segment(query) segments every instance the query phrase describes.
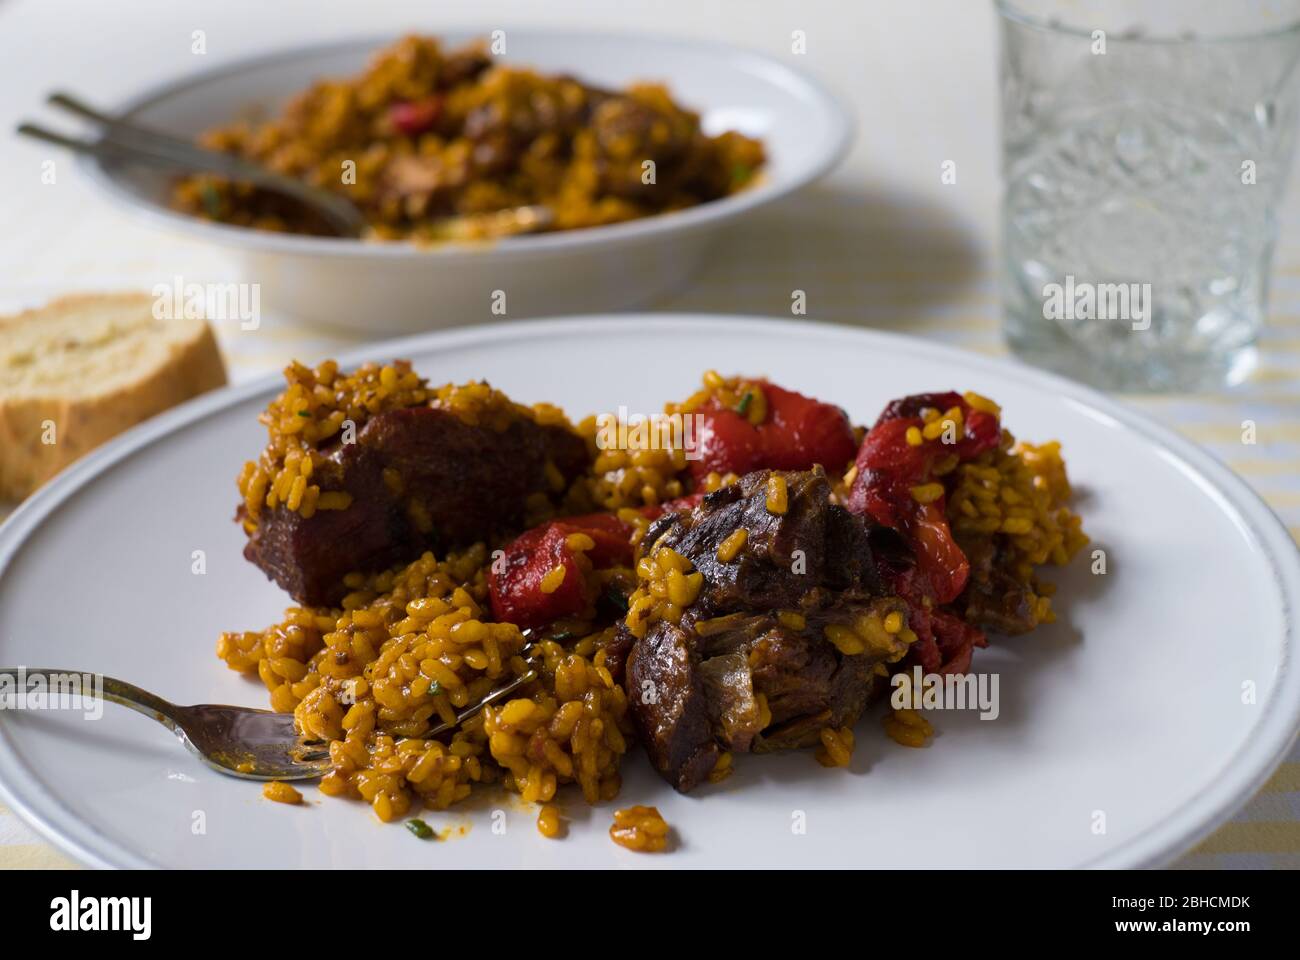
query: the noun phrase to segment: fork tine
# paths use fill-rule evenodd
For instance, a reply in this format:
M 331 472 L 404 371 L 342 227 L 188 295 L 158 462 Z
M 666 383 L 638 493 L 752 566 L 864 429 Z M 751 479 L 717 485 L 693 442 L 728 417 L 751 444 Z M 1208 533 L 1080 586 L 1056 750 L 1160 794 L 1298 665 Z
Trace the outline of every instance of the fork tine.
M 96 689 L 87 695 L 133 709 L 166 726 L 181 739 L 185 746 L 211 768 L 228 775 L 251 780 L 310 780 L 326 775 L 332 766 L 328 740 L 300 734 L 293 714 L 216 704 L 176 705 L 138 687 L 107 676 L 97 675 Z M 530 640 L 520 652 L 531 667 L 524 673 L 501 684 L 457 715 L 453 723 L 442 723 L 415 739 L 427 739 L 462 726 L 485 708 L 538 679 L 536 642 Z M 78 673 L 50 668 L 0 668 L 0 675 L 18 678 Z
M 185 152 L 180 155 L 186 157 L 192 156 L 195 145 L 182 138 L 153 128 L 140 125 L 124 118 L 111 116 L 99 111 L 73 95 L 62 91 L 57 91 L 47 96 L 47 102 L 104 127 L 105 133 L 115 141 L 133 146 L 138 143 L 146 148 L 171 148 Z
M 205 172 L 235 180 L 245 181 L 292 198 L 313 208 L 342 236 L 357 237 L 365 230 L 365 219 L 353 203 L 345 197 L 259 166 L 236 155 L 208 149 L 180 137 L 105 114 L 66 92 L 56 91 L 48 96 L 47 102 L 103 127 L 101 141 L 92 143 L 66 138 L 30 124 L 19 126 L 19 132 L 81 152 L 115 157 L 121 153 L 138 162 L 197 172 Z

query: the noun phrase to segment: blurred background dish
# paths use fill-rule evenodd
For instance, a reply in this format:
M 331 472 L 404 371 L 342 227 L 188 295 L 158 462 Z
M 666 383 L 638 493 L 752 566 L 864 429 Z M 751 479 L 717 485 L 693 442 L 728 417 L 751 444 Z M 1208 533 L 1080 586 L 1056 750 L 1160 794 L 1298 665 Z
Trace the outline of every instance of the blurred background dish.
M 753 185 L 723 198 L 652 217 L 574 230 L 431 248 L 407 244 L 378 244 L 250 230 L 182 214 L 171 207 L 174 178 L 155 170 L 88 157 L 82 159 L 93 179 L 124 205 L 160 224 L 230 248 L 241 261 L 243 279 L 260 284 L 263 301 L 270 309 L 289 309 L 306 322 L 372 334 L 407 332 L 469 321 L 497 302 L 511 317 L 629 307 L 678 288 L 698 265 L 718 229 L 740 215 L 800 188 L 834 167 L 849 146 L 851 126 L 844 111 L 819 85 L 787 66 L 763 56 L 714 44 L 605 34 L 511 31 L 504 61 L 552 74 L 570 74 L 592 85 L 618 89 L 640 82 L 664 82 L 677 102 L 699 113 L 706 135 L 733 131 L 761 140 L 766 159 Z M 355 76 L 392 37 L 282 51 L 166 84 L 108 111 L 144 125 L 192 138 L 213 127 L 249 116 L 268 117 L 320 78 Z M 491 34 L 485 30 L 443 32 L 440 36 L 452 48 Z
M 366 217 L 362 237 L 378 241 L 408 240 L 424 247 L 470 239 L 497 240 L 517 232 L 547 232 L 604 226 L 694 207 L 737 193 L 753 185 L 766 166 L 762 141 L 730 128 L 705 132 L 699 114 L 675 101 L 665 83 L 638 82 L 619 89 L 593 85 L 566 73 L 549 73 L 501 61 L 487 37 L 455 47 L 431 35 L 410 34 L 374 53 L 364 70 L 354 76 L 323 78 L 293 96 L 280 112 L 264 120 L 241 119 L 203 132 L 202 146 L 319 187 L 352 203 Z M 216 222 L 294 234 L 357 236 L 352 227 L 320 222 L 318 211 L 274 192 L 217 172 L 184 178 L 172 191 L 172 205 L 180 211 Z M 460 221 L 463 229 L 448 229 L 447 221 Z

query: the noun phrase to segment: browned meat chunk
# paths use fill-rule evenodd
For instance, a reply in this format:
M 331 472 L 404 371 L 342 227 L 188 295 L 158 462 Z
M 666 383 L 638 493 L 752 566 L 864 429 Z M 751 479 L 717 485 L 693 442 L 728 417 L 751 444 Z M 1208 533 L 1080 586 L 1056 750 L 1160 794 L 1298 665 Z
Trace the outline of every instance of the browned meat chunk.
M 737 483 L 712 493 L 695 510 L 667 513 L 652 523 L 643 542 L 667 547 L 688 558 L 703 575 L 707 585 L 701 601 L 715 612 L 738 609 L 798 609 L 805 594 L 816 588 L 874 596 L 880 592 L 870 538 L 886 534 L 883 529 L 871 528 L 860 518 L 830 502 L 830 486 L 823 470 L 785 473 L 789 501 L 784 515 L 770 513 L 765 502 L 768 471 L 753 472 Z M 747 532 L 746 546 L 732 561 L 724 562 L 717 557 L 718 546 L 742 526 Z
M 567 483 L 583 471 L 588 460 L 584 440 L 564 427 L 542 426 L 521 415 L 501 430 L 468 424 L 449 411 L 433 407 L 412 407 L 377 414 L 359 430 L 353 443 L 337 444 L 313 479 L 326 491 L 345 491 L 353 496 L 351 505 L 345 510 L 318 511 L 309 518 L 281 507 L 263 512 L 243 554 L 301 603 L 313 606 L 334 606 L 346 592 L 342 579 L 351 571 L 372 572 L 415 559 L 423 550 L 453 548 L 521 530 L 530 496 L 550 491 L 548 464 L 553 464 Z
M 638 736 L 656 769 L 679 790 L 686 792 L 708 776 L 720 755 L 702 677 L 697 669 L 699 654 L 693 649 L 692 632 L 662 621 L 634 645 L 626 667 L 626 682 L 631 712 Z
M 819 731 L 826 726 L 839 727 L 855 723 L 868 702 L 877 679 L 872 667 L 882 659 L 879 653 L 844 656 L 820 635 L 812 636 L 808 630 L 796 632 L 784 628 L 767 631 L 751 648 L 748 657 L 756 689 L 764 692 L 771 715 L 770 726 L 762 733 L 758 748 L 769 750 L 803 747 L 816 743 Z M 817 620 L 822 626 L 834 619 L 841 620 L 845 607 L 824 614 Z M 887 601 L 876 606 L 879 611 L 887 611 L 890 607 Z
M 830 501 L 830 487 L 822 470 L 785 474 L 788 508 L 779 516 L 766 509 L 768 471 L 755 473 L 709 496 L 696 509 L 657 520 L 645 538 L 651 549 L 670 548 L 690 560 L 705 582 L 699 596 L 676 623 L 658 620 L 632 645 L 624 671 L 632 718 L 653 765 L 677 790 L 688 791 L 709 775 L 723 751 L 744 752 L 792 748 L 816 743 L 821 728 L 853 724 L 882 681 L 875 667 L 903 656 L 907 643 L 880 626 L 890 612 L 906 610 L 901 600 L 883 594 L 872 559 L 873 527 Z M 875 636 L 849 653 L 826 637 L 828 626 Z M 748 532 L 744 549 L 729 561 L 718 560 L 718 547 L 742 526 Z
M 959 537 L 959 545 L 969 560 L 971 567 L 969 580 L 955 604 L 968 624 L 1010 635 L 1024 634 L 1039 624 L 1030 587 L 1008 571 L 1011 559 L 992 536 Z
M 472 81 L 492 65 L 492 58 L 488 51 L 479 46 L 470 46 L 448 52 L 443 62 L 443 71 L 439 79 L 438 85 L 442 90 Z

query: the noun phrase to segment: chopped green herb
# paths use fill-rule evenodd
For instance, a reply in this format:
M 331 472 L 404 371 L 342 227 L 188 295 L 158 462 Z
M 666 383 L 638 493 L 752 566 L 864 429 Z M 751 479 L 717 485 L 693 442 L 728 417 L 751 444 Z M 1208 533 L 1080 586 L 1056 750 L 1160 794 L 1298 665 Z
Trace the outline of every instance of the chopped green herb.
M 298 411 L 298 416 L 302 418 L 311 418 L 312 414 L 308 411 Z
M 576 635 L 570 631 L 560 631 L 549 638 L 558 643 L 561 643 L 571 639 Z
M 732 167 L 731 175 L 733 185 L 741 184 L 749 180 L 753 172 L 752 168 L 743 164 L 738 164 Z
M 739 401 L 735 409 L 742 416 L 746 415 L 753 400 L 753 391 L 746 391 Z
M 427 823 L 419 818 L 408 820 L 405 825 L 409 832 L 419 839 L 428 840 L 434 838 L 434 831 Z
M 204 182 L 201 188 L 201 193 L 204 206 L 206 213 L 211 217 L 215 219 L 219 219 L 221 215 L 222 205 L 221 200 L 214 186 L 210 183 Z
M 606 601 L 625 614 L 628 609 L 628 599 L 623 593 L 611 585 L 606 591 L 604 595 Z
M 432 681 L 427 691 L 430 698 L 438 695 L 442 692 L 440 683 L 437 681 Z

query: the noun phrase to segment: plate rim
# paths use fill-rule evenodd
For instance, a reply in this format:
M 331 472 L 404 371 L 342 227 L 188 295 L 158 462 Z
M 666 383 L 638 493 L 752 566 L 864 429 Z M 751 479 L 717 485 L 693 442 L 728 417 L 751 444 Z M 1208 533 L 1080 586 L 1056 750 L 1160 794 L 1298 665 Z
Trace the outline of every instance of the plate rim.
M 870 348 L 874 344 L 902 354 L 938 356 L 1058 394 L 1161 447 L 1236 512 L 1263 552 L 1282 597 L 1283 636 L 1276 689 L 1240 751 L 1234 753 L 1209 787 L 1183 801 L 1168 817 L 1112 851 L 1074 865 L 1078 868 L 1147 868 L 1170 863 L 1224 823 L 1256 794 L 1287 754 L 1300 726 L 1300 670 L 1296 664 L 1297 611 L 1300 607 L 1300 549 L 1270 505 L 1212 453 L 1146 415 L 1081 384 L 1008 358 L 987 356 L 904 334 L 812 320 L 789 320 L 763 316 L 674 312 L 642 312 L 608 315 L 597 314 L 516 321 L 438 331 L 380 341 L 347 350 L 337 359 L 345 366 L 419 350 L 428 353 L 511 340 L 591 333 L 593 327 L 607 332 L 613 327 L 639 334 L 702 330 L 737 332 L 762 326 L 771 331 Z M 109 468 L 172 434 L 217 413 L 277 388 L 281 376 L 270 373 L 203 395 L 135 427 L 72 464 L 25 501 L 0 526 L 0 583 L 15 556 L 50 515 Z M 63 805 L 22 762 L 8 732 L 0 723 L 0 799 L 58 849 L 93 867 L 157 868 L 157 864 L 103 834 Z
M 763 52 L 711 39 L 613 30 L 570 30 L 500 26 L 480 29 L 450 25 L 437 31 L 437 37 L 485 35 L 498 28 L 516 36 L 572 40 L 576 46 L 584 42 L 632 42 L 713 52 L 718 64 L 745 62 L 776 78 L 773 82 L 789 90 L 800 90 L 827 113 L 830 134 L 824 153 L 797 176 L 778 182 L 760 182 L 738 193 L 689 208 L 616 224 L 498 240 L 486 248 L 472 244 L 422 247 L 410 242 L 374 243 L 277 233 L 208 222 L 141 199 L 117 181 L 98 157 L 78 153 L 74 161 L 101 194 L 140 222 L 226 247 L 287 256 L 322 256 L 349 259 L 374 257 L 385 262 L 405 260 L 445 263 L 488 255 L 542 257 L 615 243 L 633 242 L 716 227 L 818 181 L 840 165 L 856 140 L 857 122 L 843 101 L 814 76 Z M 156 82 L 121 100 L 107 112 L 128 117 L 182 91 L 220 81 L 241 71 L 280 61 L 354 49 L 376 51 L 406 34 L 401 32 L 278 47 Z

